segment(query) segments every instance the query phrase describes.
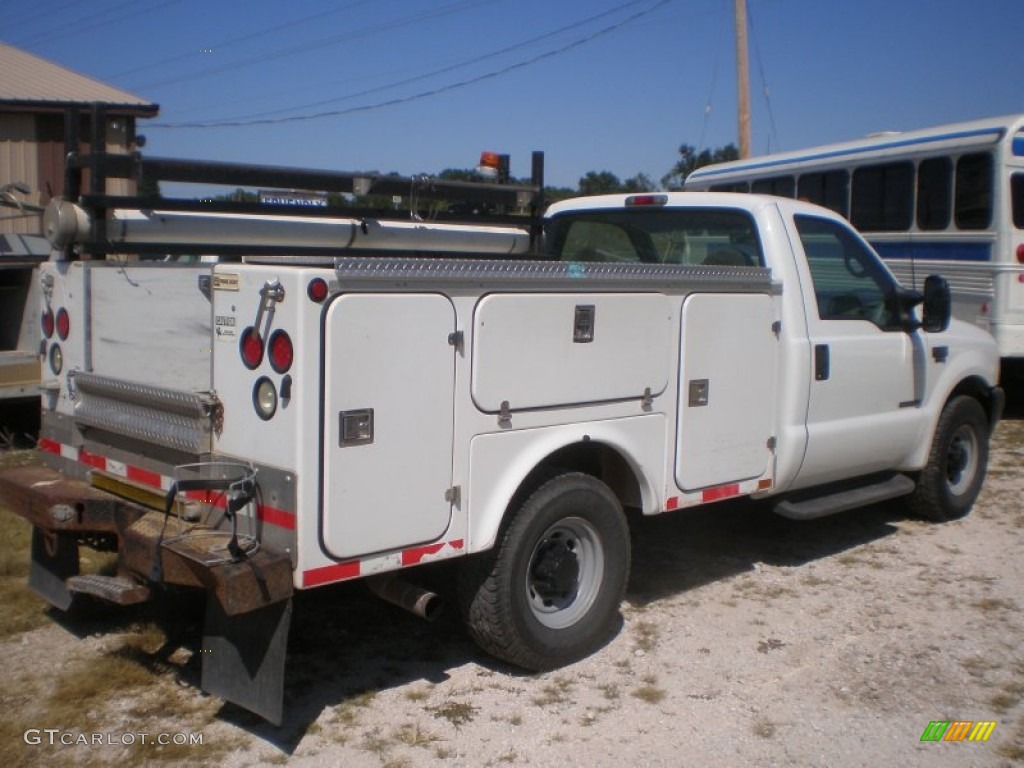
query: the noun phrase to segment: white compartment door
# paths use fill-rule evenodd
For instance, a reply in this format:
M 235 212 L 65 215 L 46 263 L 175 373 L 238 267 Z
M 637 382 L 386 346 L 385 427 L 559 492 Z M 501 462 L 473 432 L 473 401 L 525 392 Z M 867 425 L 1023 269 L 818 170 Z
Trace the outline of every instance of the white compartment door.
M 455 352 L 448 339 L 455 328 L 455 309 L 447 297 L 437 294 L 346 294 L 335 300 L 327 310 L 324 348 L 322 540 L 328 553 L 336 558 L 349 558 L 431 542 L 441 537 L 448 528 L 452 508 L 445 495 L 451 484 L 452 462 Z
M 681 489 L 688 491 L 760 477 L 768 470 L 771 451 L 768 445 L 775 421 L 774 407 L 778 340 L 772 330 L 774 311 L 772 298 L 764 295 L 697 294 L 687 298 L 683 304 L 681 339 L 682 346 L 677 429 L 676 482 Z

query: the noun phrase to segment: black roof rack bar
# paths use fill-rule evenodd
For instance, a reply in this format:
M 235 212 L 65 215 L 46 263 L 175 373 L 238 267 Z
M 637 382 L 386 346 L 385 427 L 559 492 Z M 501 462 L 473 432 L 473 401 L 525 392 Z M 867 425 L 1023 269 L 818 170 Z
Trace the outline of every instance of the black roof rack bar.
M 315 191 L 416 197 L 438 200 L 472 200 L 477 202 L 515 205 L 525 197 L 529 205 L 540 206 L 541 184 L 520 185 L 457 181 L 425 176 L 406 177 L 376 173 L 343 172 L 221 162 L 145 157 L 139 154 L 94 153 L 90 155 L 71 154 L 67 159 L 67 169 L 87 169 L 98 176 L 140 180 L 144 178 L 159 181 L 223 185 L 239 187 L 261 187 L 311 190 Z M 541 165 L 542 153 L 534 153 L 534 176 Z

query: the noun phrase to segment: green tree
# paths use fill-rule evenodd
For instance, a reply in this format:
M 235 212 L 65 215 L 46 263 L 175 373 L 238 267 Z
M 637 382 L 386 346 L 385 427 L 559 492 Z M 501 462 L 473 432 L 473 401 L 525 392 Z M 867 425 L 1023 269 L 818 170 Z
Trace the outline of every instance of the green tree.
M 657 184 L 645 174 L 641 173 L 637 174 L 623 181 L 621 191 L 627 193 L 632 193 L 649 192 L 659 189 Z
M 591 171 L 579 179 L 579 195 L 597 195 L 614 193 L 622 191 L 622 182 L 615 174 L 608 171 Z
M 669 172 L 661 180 L 662 186 L 669 190 L 680 190 L 687 176 L 699 167 L 740 159 L 737 147 L 731 143 L 713 150 L 705 149 L 699 153 L 692 145 L 684 144 L 679 147 L 680 158 Z

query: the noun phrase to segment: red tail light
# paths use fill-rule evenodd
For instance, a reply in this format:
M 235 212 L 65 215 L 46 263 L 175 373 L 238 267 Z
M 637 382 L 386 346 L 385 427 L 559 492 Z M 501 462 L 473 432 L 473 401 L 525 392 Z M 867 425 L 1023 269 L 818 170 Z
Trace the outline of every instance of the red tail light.
M 254 327 L 250 326 L 242 332 L 240 340 L 240 353 L 244 364 L 250 369 L 254 369 L 258 367 L 262 361 L 264 352 L 263 341 L 259 333 Z
M 293 346 L 289 336 L 284 330 L 278 330 L 270 335 L 268 347 L 268 354 L 271 367 L 278 373 L 286 373 L 290 368 L 293 361 Z
M 52 337 L 55 329 L 55 324 L 54 315 L 51 309 L 47 308 L 42 314 L 41 321 L 42 331 L 45 337 L 48 339 Z
M 1024 243 L 1017 246 L 1016 253 L 1016 257 L 1019 264 L 1024 264 Z
M 70 328 L 70 319 L 66 309 L 62 308 L 58 310 L 56 317 L 56 330 L 58 335 L 61 340 L 66 340 L 69 334 Z
M 321 278 L 314 278 L 309 283 L 307 287 L 307 294 L 310 299 L 317 303 L 323 302 L 326 298 L 328 294 L 328 285 L 326 281 Z

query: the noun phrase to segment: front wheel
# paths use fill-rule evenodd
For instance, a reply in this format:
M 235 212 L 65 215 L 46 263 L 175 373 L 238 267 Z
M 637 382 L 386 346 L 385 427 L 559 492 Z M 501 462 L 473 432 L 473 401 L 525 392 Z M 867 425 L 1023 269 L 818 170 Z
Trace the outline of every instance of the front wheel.
M 485 651 L 506 661 L 531 670 L 550 669 L 584 657 L 608 640 L 618 626 L 618 608 L 624 594 L 630 565 L 629 531 L 620 503 L 604 483 L 588 475 L 567 472 L 543 483 L 518 509 L 502 531 L 493 550 L 465 562 L 460 571 L 460 601 L 470 634 Z
M 985 413 L 978 401 L 968 396 L 959 396 L 947 403 L 938 421 L 927 464 L 917 477 L 917 488 L 910 498 L 911 509 L 918 517 L 939 522 L 962 518 L 970 511 L 980 491 L 987 467 L 989 427 Z

